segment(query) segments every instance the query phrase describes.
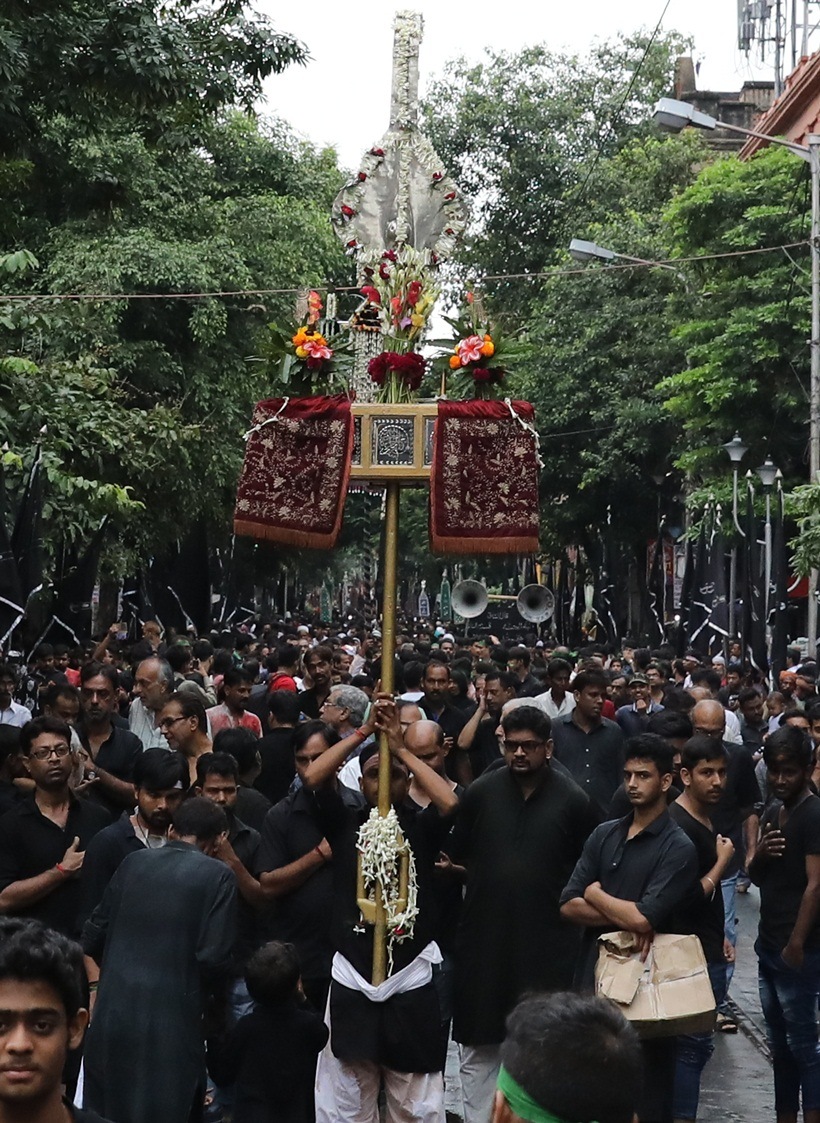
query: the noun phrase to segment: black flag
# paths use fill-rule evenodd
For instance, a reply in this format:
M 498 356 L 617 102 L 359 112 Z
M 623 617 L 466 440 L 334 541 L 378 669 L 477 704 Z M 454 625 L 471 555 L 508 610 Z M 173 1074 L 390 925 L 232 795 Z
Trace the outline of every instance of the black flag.
M 744 651 L 752 666 L 765 676 L 769 675 L 769 667 L 766 634 L 764 587 L 765 579 L 761 571 L 761 555 L 758 538 L 758 525 L 754 507 L 754 490 L 749 482 L 747 493 L 745 520 L 744 565 L 745 574 L 744 609 Z
M 685 555 L 684 568 L 680 596 L 680 620 L 676 640 L 676 651 L 679 658 L 684 656 L 691 632 L 690 625 L 690 618 L 692 603 L 692 594 L 694 577 L 695 553 L 691 539 L 687 538 L 685 545 Z
M 11 537 L 11 546 L 20 577 L 24 603 L 43 586 L 43 570 L 41 532 L 42 500 L 42 451 L 38 443 Z
M 81 555 L 74 546 L 64 549 L 60 574 L 56 582 L 52 610 L 53 622 L 64 630 L 78 644 L 92 633 L 92 597 L 97 578 L 100 555 L 107 523 L 105 518 Z
M 4 474 L 0 461 L 0 649 L 8 642 L 13 631 L 22 620 L 24 615 L 24 600 L 18 567 L 13 551 L 7 525 L 7 509 Z
M 772 674 L 775 682 L 779 682 L 779 674 L 787 666 L 788 596 L 788 563 L 785 534 L 784 500 L 782 486 L 778 486 L 775 504 L 775 522 L 773 538 L 773 547 L 772 578 L 770 596 L 771 657 Z

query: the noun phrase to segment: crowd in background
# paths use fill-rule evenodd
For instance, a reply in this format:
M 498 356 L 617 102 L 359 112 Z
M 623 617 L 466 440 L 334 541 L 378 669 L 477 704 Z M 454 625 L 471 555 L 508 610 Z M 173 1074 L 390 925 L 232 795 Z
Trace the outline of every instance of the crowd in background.
M 26 664 L 0 663 L 0 913 L 40 923 L 83 945 L 91 1021 L 84 1047 L 69 1056 L 64 1080 L 79 1104 L 116 1123 L 183 1123 L 199 1117 L 243 1123 L 376 1118 L 381 1094 L 390 1119 L 443 1120 L 447 1051 L 457 1044 L 459 1094 L 466 1123 L 488 1123 L 498 1088 L 506 1021 L 529 991 L 591 990 L 596 937 L 604 930 L 629 930 L 645 955 L 657 931 L 695 933 L 703 946 L 724 1033 L 738 1029 L 729 995 L 734 960 L 736 895 L 754 881 L 761 887 L 760 978 L 773 1055 L 778 1112 L 820 1110 L 820 1062 L 814 1016 L 820 984 L 820 812 L 820 705 L 816 666 L 794 649 L 774 691 L 731 644 L 725 657 L 647 649 L 625 639 L 617 652 L 594 644 L 574 653 L 523 631 L 518 643 L 408 623 L 396 638 L 393 695 L 381 691 L 384 654 L 379 630 L 293 619 L 197 637 L 168 635 L 151 619 L 131 643 L 121 623 L 80 648 L 40 643 Z M 373 935 L 357 903 L 357 833 L 377 799 L 379 733 L 387 737 L 392 755 L 391 802 L 414 855 L 418 897 L 415 921 L 392 939 L 386 990 L 369 985 Z M 641 1120 L 696 1119 L 700 1075 L 713 1049 L 711 1033 L 645 1043 Z M 625 1107 L 614 1100 L 610 1116 L 595 1105 L 597 1123 L 621 1123 Z

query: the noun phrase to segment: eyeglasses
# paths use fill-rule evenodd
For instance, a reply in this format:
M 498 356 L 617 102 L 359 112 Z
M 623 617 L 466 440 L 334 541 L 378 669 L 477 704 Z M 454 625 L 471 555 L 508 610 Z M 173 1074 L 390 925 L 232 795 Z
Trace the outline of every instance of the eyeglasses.
M 545 742 L 536 740 L 516 741 L 504 740 L 503 745 L 505 752 L 513 753 L 520 749 L 526 753 L 534 752 L 544 746 Z
M 46 761 L 53 755 L 58 758 L 62 759 L 69 755 L 70 751 L 70 746 L 64 743 L 30 750 L 30 756 L 39 761 Z
M 321 708 L 323 708 L 331 706 L 335 708 L 344 708 L 336 701 L 329 699 L 326 699 Z
M 717 729 L 711 729 L 695 726 L 693 726 L 693 734 L 709 737 L 711 739 L 722 740 L 724 731 L 723 728 Z
M 158 730 L 164 731 L 169 729 L 178 722 L 188 720 L 183 716 L 182 716 L 171 719 L 164 719 L 158 722 Z

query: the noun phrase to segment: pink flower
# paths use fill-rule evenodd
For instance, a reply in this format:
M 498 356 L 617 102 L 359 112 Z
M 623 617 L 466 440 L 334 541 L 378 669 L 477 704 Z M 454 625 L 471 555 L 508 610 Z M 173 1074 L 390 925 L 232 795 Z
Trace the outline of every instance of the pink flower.
M 462 365 L 466 365 L 471 362 L 478 362 L 482 356 L 481 349 L 484 343 L 483 338 L 477 335 L 472 335 L 459 342 L 457 346 L 457 350 L 462 362 Z
M 311 359 L 320 360 L 328 360 L 332 358 L 333 351 L 325 344 L 316 339 L 308 339 L 303 346 Z

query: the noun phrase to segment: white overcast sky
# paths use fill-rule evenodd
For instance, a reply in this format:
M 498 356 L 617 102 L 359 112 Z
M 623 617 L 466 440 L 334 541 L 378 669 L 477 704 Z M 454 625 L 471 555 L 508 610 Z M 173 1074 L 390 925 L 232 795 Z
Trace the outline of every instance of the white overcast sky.
M 464 0 L 418 0 L 396 4 L 381 0 L 355 4 L 338 0 L 310 0 L 287 4 L 277 0 L 255 0 L 254 8 L 267 14 L 280 30 L 291 32 L 307 44 L 313 59 L 306 67 L 293 67 L 266 83 L 268 111 L 288 120 L 297 132 L 317 143 L 334 145 L 344 166 L 355 167 L 361 154 L 381 136 L 388 124 L 393 15 L 399 7 L 423 12 L 425 32 L 421 50 L 421 92 L 450 59 L 460 55 L 478 61 L 486 48 L 513 50 L 541 42 L 553 50 L 568 49 L 582 54 L 594 38 L 607 38 L 617 33 L 654 28 L 666 0 Z M 671 0 L 662 26 L 694 37 L 694 56 L 701 64 L 698 86 L 703 89 L 738 90 L 746 78 L 771 79 L 771 70 L 737 50 L 737 0 Z

